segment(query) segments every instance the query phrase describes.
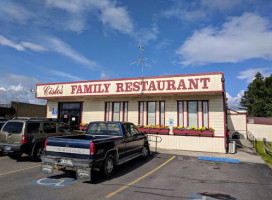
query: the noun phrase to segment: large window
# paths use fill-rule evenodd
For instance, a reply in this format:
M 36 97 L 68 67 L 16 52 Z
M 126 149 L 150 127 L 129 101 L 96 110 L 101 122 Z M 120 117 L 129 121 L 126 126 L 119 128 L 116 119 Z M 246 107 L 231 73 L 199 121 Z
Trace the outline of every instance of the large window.
M 209 123 L 208 116 L 209 118 L 208 113 L 208 101 L 202 101 L 202 126 L 205 127 L 209 127 Z
M 198 127 L 198 105 L 197 103 L 199 102 L 195 101 L 188 101 L 188 126 L 191 127 L 191 126 Z
M 147 102 L 147 124 L 150 125 L 156 125 L 156 102 Z
M 112 116 L 113 114 L 112 121 L 120 121 L 120 102 L 113 102 L 113 111 Z
M 178 101 L 178 106 L 177 104 L 178 108 L 178 113 L 177 114 L 178 118 L 177 123 L 178 121 L 178 126 L 184 126 L 184 105 L 183 101 Z
M 159 117 L 160 121 L 160 125 L 165 126 L 165 103 L 166 102 L 163 101 L 159 102 L 159 111 L 160 119 Z
M 138 124 L 144 125 L 144 102 L 139 102 L 139 113 L 138 111 L 139 115 L 138 120 Z

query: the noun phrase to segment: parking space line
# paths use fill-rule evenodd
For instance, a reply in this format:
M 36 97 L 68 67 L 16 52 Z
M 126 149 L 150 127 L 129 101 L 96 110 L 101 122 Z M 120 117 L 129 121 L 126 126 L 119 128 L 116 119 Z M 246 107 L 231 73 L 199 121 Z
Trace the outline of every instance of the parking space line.
M 37 165 L 30 167 L 17 170 L 4 173 L 0 174 L 0 176 L 1 176 L 14 173 L 26 170 L 34 168 L 41 166 L 40 164 L 38 165 Z
M 172 157 L 168 160 L 156 168 L 146 174 L 139 178 L 124 186 L 111 193 L 106 196 L 106 198 L 109 198 L 120 192 L 124 190 L 130 186 L 140 181 L 146 177 L 153 173 L 168 163 L 173 160 L 176 156 L 174 156 Z

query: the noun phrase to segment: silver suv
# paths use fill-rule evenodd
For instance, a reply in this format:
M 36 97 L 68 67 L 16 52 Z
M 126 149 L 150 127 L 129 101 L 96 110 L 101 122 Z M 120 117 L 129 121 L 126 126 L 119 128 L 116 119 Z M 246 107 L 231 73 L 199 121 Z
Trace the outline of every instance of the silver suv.
M 40 118 L 15 118 L 5 123 L 0 132 L 0 151 L 8 153 L 8 156 L 15 159 L 20 158 L 23 153 L 27 154 L 35 160 L 39 160 L 43 152 L 44 148 L 44 144 L 47 138 L 49 137 L 65 135 L 72 135 L 79 134 L 79 132 L 74 130 L 66 124 L 56 119 Z

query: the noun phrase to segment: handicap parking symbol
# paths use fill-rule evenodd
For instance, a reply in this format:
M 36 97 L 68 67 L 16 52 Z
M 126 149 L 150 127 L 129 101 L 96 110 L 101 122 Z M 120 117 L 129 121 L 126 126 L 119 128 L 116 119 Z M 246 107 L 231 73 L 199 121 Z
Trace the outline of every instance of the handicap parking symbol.
M 72 184 L 78 181 L 78 180 L 71 178 L 56 178 L 51 177 L 47 178 L 43 178 L 35 181 L 33 181 L 28 184 L 38 185 L 54 188 L 61 188 L 68 185 Z

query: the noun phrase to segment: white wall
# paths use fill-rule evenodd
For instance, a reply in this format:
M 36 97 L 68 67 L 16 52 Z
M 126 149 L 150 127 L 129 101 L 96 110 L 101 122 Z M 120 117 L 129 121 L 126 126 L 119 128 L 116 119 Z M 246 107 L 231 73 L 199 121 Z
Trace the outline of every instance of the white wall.
M 257 140 L 263 140 L 263 138 L 265 138 L 269 141 L 272 141 L 272 125 L 256 124 L 248 124 L 248 131 L 250 131 Z

